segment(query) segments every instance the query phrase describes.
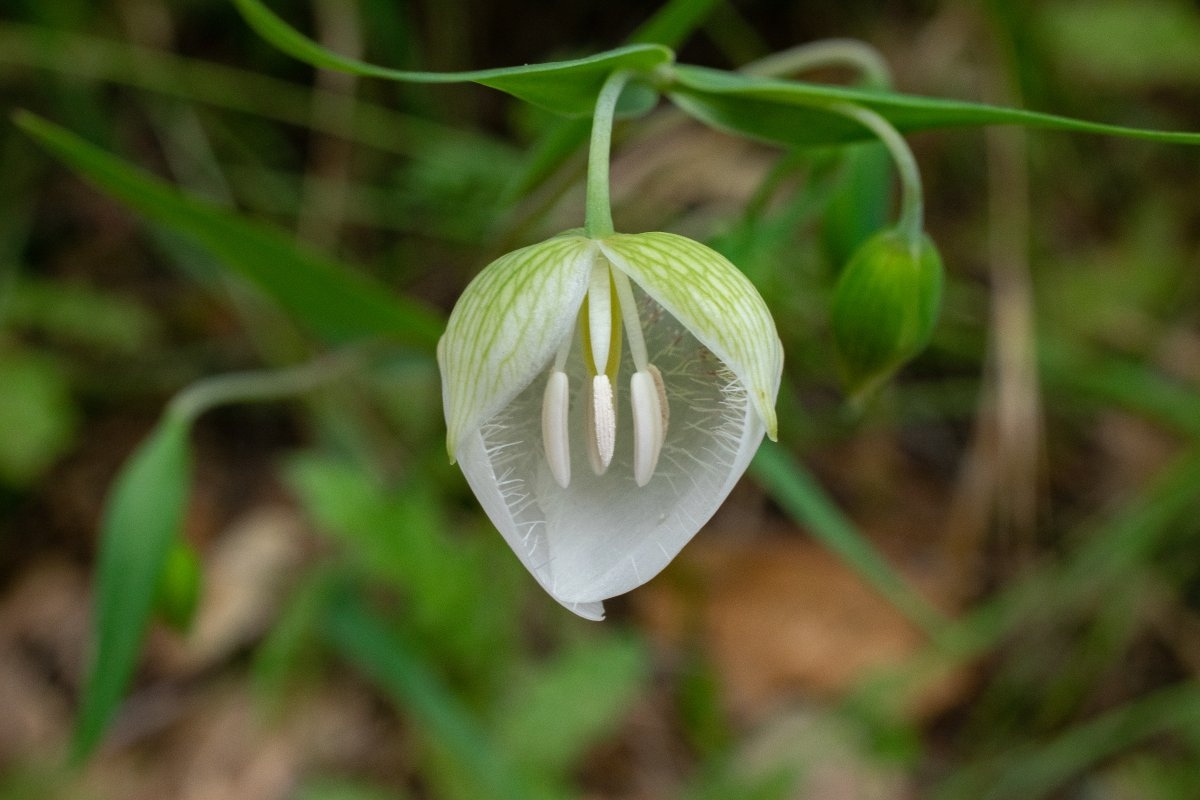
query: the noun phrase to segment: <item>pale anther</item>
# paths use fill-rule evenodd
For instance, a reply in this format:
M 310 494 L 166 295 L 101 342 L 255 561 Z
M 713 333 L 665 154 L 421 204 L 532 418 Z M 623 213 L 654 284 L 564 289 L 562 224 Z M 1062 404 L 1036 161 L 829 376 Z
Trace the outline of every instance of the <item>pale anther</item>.
M 634 441 L 634 456 L 633 460 L 634 476 L 639 487 L 647 485 L 653 475 L 665 438 L 665 418 L 660 390 L 661 378 L 655 368 L 653 375 L 650 371 L 638 371 L 631 378 L 631 398 Z
M 551 373 L 544 392 L 542 414 L 542 432 L 546 461 L 555 480 L 562 488 L 567 488 L 570 481 L 570 457 L 568 421 L 569 396 L 567 374 L 560 370 L 556 370 Z
M 616 434 L 616 412 L 612 385 L 607 375 L 601 374 L 592 378 L 592 389 L 587 433 L 593 469 L 599 475 L 606 471 L 612 460 L 615 448 Z
M 670 413 L 664 381 L 660 371 L 654 364 L 647 364 L 646 370 L 652 378 L 658 395 L 660 409 L 662 421 L 662 435 L 665 440 L 669 424 Z

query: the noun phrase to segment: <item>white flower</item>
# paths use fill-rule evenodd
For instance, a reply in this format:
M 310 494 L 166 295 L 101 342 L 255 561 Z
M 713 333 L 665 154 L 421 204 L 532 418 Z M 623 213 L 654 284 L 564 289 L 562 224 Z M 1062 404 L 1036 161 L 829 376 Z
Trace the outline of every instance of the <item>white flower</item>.
M 750 282 L 719 253 L 672 233 L 615 234 L 595 239 L 571 232 L 497 258 L 470 283 L 453 311 L 438 348 L 449 449 L 489 517 L 530 572 L 555 599 L 584 618 L 603 619 L 603 600 L 640 586 L 663 569 L 719 507 L 745 469 L 765 434 L 776 438 L 775 400 L 781 378 L 782 346 L 767 307 Z

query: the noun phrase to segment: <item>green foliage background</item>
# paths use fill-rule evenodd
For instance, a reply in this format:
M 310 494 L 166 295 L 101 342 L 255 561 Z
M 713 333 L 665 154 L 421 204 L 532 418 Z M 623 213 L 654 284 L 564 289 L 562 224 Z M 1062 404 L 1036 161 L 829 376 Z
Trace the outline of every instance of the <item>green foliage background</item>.
M 377 755 L 300 765 L 282 797 L 828 797 L 814 780 L 836 742 L 857 796 L 1191 798 L 1200 794 L 1200 449 L 1199 152 L 1194 147 L 1056 132 L 950 130 L 912 136 L 926 184 L 927 226 L 947 265 L 946 306 L 929 349 L 866 409 L 847 410 L 839 394 L 828 310 L 838 269 L 892 215 L 889 166 L 873 145 L 760 150 L 772 161 L 743 203 L 691 195 L 659 208 L 617 203 L 618 227 L 669 229 L 706 239 L 747 272 L 776 312 L 789 360 L 780 404 L 781 442 L 756 459 L 741 500 L 767 521 L 750 541 L 815 539 L 923 633 L 920 647 L 831 697 L 802 687 L 756 715 L 732 702 L 693 600 L 680 639 L 662 635 L 640 598 L 615 602 L 601 627 L 574 619 L 539 594 L 446 463 L 433 343 L 458 290 L 494 255 L 579 224 L 586 120 L 559 117 L 478 86 L 398 84 L 315 71 L 263 42 L 230 4 L 216 0 L 10 3 L 0 17 L 0 94 L 13 116 L 0 127 L 0 591 L 11 597 L 43 563 L 66 561 L 97 574 L 95 643 L 52 668 L 71 719 L 44 747 L 0 746 L 0 797 L 114 797 L 96 762 L 161 746 L 153 732 L 137 733 L 139 699 L 234 681 L 269 728 L 293 704 L 351 680 L 387 721 Z M 857 35 L 884 51 L 903 91 L 1028 108 L 1127 127 L 1200 131 L 1200 12 L 1183 0 L 798 4 L 674 0 L 656 13 L 637 4 L 561 4 L 536 16 L 516 3 L 273 2 L 270 8 L 332 48 L 404 70 L 476 69 L 586 56 L 627 42 L 671 45 L 689 63 L 729 69 L 809 38 Z M 146 612 L 157 610 L 148 637 L 186 637 L 191 609 L 204 606 L 206 562 L 230 522 L 266 495 L 286 497 L 316 531 L 274 614 L 236 653 L 197 676 L 143 669 Z M 838 131 L 808 109 L 764 117 L 756 96 L 696 68 L 678 91 L 698 116 L 769 139 L 826 143 Z M 691 123 L 662 110 L 619 127 L 617 157 Z M 889 533 L 880 517 L 906 518 L 930 486 L 941 527 Z M 551 93 L 524 78 L 512 84 L 542 105 L 586 106 L 587 94 Z M 912 707 L 939 686 L 951 698 L 930 713 Z M 125 547 L 96 559 L 98 530 Z M 658 580 L 690 597 L 686 572 Z M 17 687 L 15 661 L 5 656 L 0 681 Z M 271 404 L 225 406 L 248 392 Z M 799 716 L 802 733 L 772 722 Z

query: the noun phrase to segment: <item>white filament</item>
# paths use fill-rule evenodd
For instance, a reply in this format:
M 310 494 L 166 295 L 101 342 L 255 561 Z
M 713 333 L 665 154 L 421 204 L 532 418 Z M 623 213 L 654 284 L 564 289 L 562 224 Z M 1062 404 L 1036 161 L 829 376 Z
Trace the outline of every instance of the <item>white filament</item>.
M 600 258 L 592 266 L 586 300 L 587 305 L 586 344 L 591 356 L 589 371 L 595 370 L 585 400 L 584 423 L 589 461 L 596 475 L 606 474 L 616 449 L 616 399 L 608 368 L 614 340 L 613 319 L 615 310 L 619 312 L 629 345 L 629 354 L 636 370 L 631 381 L 631 397 L 634 447 L 633 470 L 636 485 L 643 488 L 654 474 L 665 440 L 669 417 L 669 409 L 662 374 L 649 360 L 636 300 L 628 278 L 609 266 L 606 259 Z M 564 368 L 569 348 L 568 341 L 559 350 L 543 398 L 542 419 L 544 450 L 553 478 L 564 489 L 570 482 L 570 448 L 567 440 L 568 392 Z
M 610 271 L 607 261 L 599 257 L 592 267 L 587 295 L 588 327 L 588 335 L 594 365 L 596 373 L 604 373 L 608 362 L 613 335 L 612 322 L 612 295 L 610 283 Z
M 619 270 L 611 270 L 613 285 L 616 291 L 617 297 L 631 356 L 637 370 L 642 371 L 648 367 L 648 358 L 641 323 L 638 317 L 637 306 L 628 277 Z

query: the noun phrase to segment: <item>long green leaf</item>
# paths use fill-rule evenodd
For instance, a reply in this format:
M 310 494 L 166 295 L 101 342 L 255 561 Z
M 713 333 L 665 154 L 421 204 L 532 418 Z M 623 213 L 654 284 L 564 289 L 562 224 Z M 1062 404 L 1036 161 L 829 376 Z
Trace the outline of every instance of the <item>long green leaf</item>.
M 864 242 L 887 225 L 893 186 L 892 163 L 886 148 L 880 143 L 874 142 L 842 149 L 842 177 L 831 194 L 822 224 L 822 233 L 833 262 L 839 266 L 845 266 Z
M 510 205 L 526 195 L 563 164 L 587 138 L 590 128 L 589 120 L 585 118 L 573 118 L 559 121 L 548 127 L 529 149 L 524 166 L 506 190 L 503 205 Z M 719 0 L 669 0 L 631 34 L 628 41 L 633 44 L 658 44 L 675 49 L 710 16 Z
M 645 44 L 627 46 L 585 58 L 516 67 L 457 72 L 429 72 L 398 70 L 372 64 L 338 54 L 321 46 L 290 26 L 258 0 L 234 0 L 237 7 L 252 28 L 277 48 L 297 59 L 316 67 L 405 82 L 436 83 L 472 82 L 494 88 L 551 111 L 571 116 L 585 116 L 590 114 L 602 84 L 612 72 L 623 68 L 645 72 L 673 60 L 673 52 L 666 46 Z
M 523 767 L 549 779 L 569 773 L 578 766 L 582 755 L 613 728 L 627 712 L 648 672 L 647 654 L 639 641 L 623 637 L 606 637 L 574 644 L 533 670 L 510 694 L 503 712 L 498 715 L 494 739 Z M 564 714 L 564 708 L 570 708 L 572 713 Z
M 1137 745 L 1144 740 L 1165 732 L 1193 732 L 1200 715 L 1200 685 L 1187 681 L 1157 691 L 1074 727 L 1048 743 L 1032 741 L 1017 750 L 956 773 L 931 795 L 939 800 L 1031 800 L 1047 796 L 1090 766 Z
M 335 648 L 394 700 L 433 741 L 445 751 L 483 793 L 482 797 L 526 800 L 537 796 L 521 777 L 513 764 L 488 740 L 478 722 L 429 667 L 410 643 L 396 633 L 356 598 L 342 594 L 335 599 L 327 614 L 326 631 Z
M 851 103 L 876 111 L 902 132 L 948 127 L 1008 124 L 1086 133 L 1137 138 L 1167 143 L 1200 144 L 1200 133 L 1155 131 L 1085 121 L 1044 113 L 952 100 L 756 77 L 694 66 L 678 65 L 673 69 L 674 80 L 662 89 L 685 111 L 708 124 L 737 133 L 790 146 L 837 144 L 874 138 L 864 126 L 830 109 L 838 104 Z
M 1103 355 L 1072 346 L 1066 342 L 1044 334 L 1038 355 L 1041 378 L 1049 389 L 1062 392 L 1076 402 L 1112 405 L 1139 414 L 1146 419 L 1194 439 L 1200 438 L 1200 393 L 1183 382 L 1172 380 L 1145 363 L 1112 354 Z
M 632 43 L 653 43 L 672 48 L 678 47 L 692 32 L 706 21 L 721 0 L 669 0 L 631 34 L 628 41 Z
M 1043 565 L 946 627 L 932 648 L 911 661 L 901 672 L 867 689 L 877 710 L 896 714 L 916 690 L 985 652 L 1023 623 L 1091 601 L 1119 582 L 1149 556 L 1160 550 L 1166 537 L 1176 529 L 1180 520 L 1195 520 L 1200 509 L 1200 448 L 1191 448 L 1162 470 L 1138 496 L 1117 508 L 1108 520 L 1090 527 L 1079 548 L 1065 564 Z
M 31 69 L 43 70 L 75 80 L 108 82 L 308 128 L 421 160 L 439 157 L 441 150 L 428 147 L 429 142 L 450 143 L 496 159 L 511 160 L 516 154 L 511 146 L 501 141 L 463 128 L 442 124 L 356 98 L 351 114 L 314 115 L 311 110 L 330 95 L 330 91 L 281 80 L 271 76 L 135 44 L 46 27 L 0 22 L 0 66 L 19 71 Z
M 948 625 L 946 618 L 909 584 L 837 508 L 810 475 L 782 447 L 765 442 L 751 464 L 750 472 L 795 521 L 804 525 L 813 536 L 837 555 L 865 581 L 933 639 L 938 640 Z
M 95 629 L 97 638 L 72 744 L 72 759 L 79 761 L 89 756 L 113 716 L 134 671 L 138 652 L 149 620 L 168 552 L 182 525 L 190 473 L 187 419 L 168 414 L 129 460 L 109 495 L 101 532 L 95 596 Z
M 268 226 L 244 220 L 216 206 L 181 193 L 177 189 L 133 167 L 62 128 L 23 110 L 14 115 L 15 123 L 57 157 L 101 189 L 113 195 L 150 220 L 188 236 L 207 249 L 230 270 L 251 281 L 316 334 L 330 341 L 341 342 L 364 337 L 384 336 L 432 349 L 443 325 L 436 314 L 420 304 L 396 295 L 387 287 L 328 258 L 298 246 L 292 238 Z

